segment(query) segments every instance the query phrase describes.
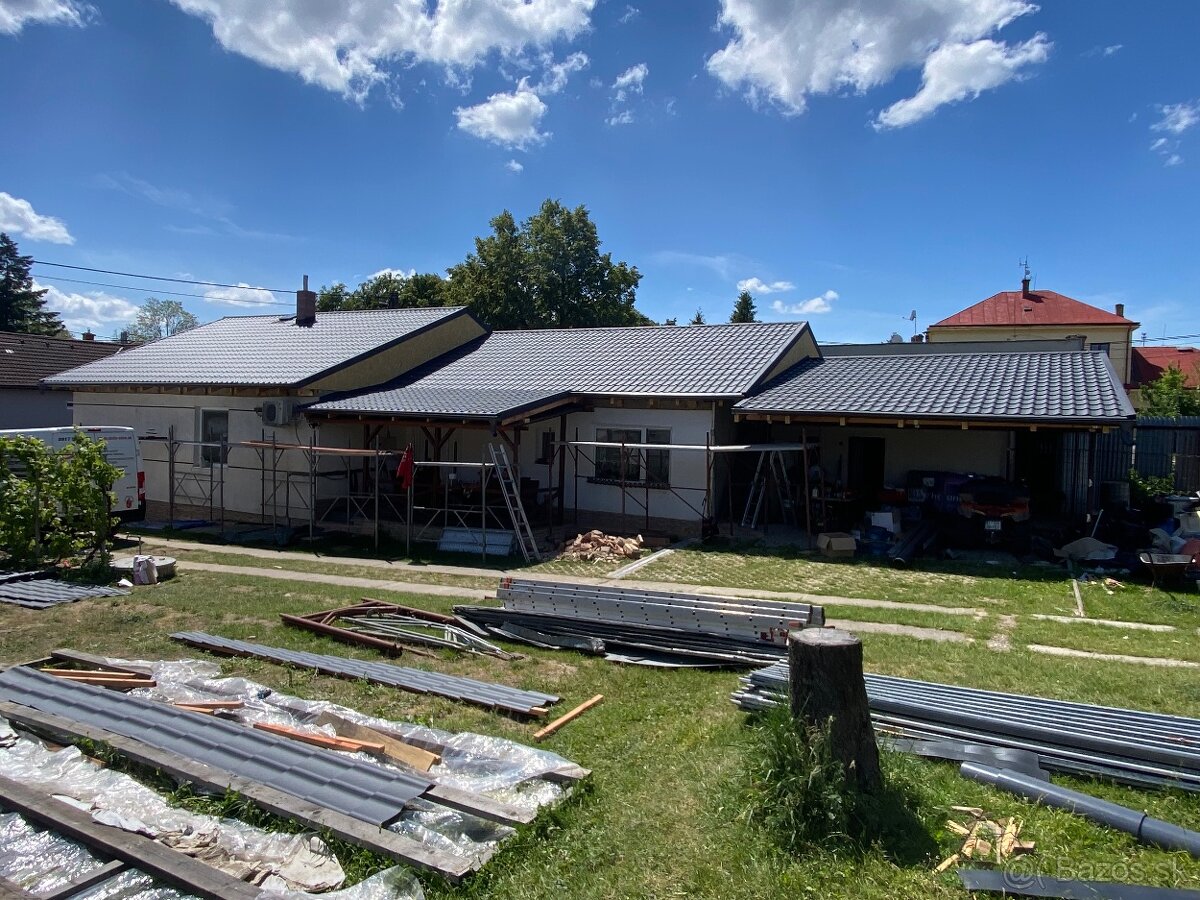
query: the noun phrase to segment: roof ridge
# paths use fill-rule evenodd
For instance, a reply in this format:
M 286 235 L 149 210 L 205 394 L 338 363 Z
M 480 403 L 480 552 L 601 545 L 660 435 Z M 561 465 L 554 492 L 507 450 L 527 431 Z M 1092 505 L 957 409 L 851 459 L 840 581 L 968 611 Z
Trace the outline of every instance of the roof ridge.
M 791 321 L 734 323 L 729 322 L 717 323 L 704 323 L 697 325 L 671 325 L 661 324 L 639 325 L 570 326 L 545 328 L 503 329 L 492 330 L 489 334 L 540 333 L 558 332 L 637 331 L 662 330 L 683 331 L 691 329 L 706 329 L 748 326 L 803 326 L 808 324 L 808 320 L 793 320 Z

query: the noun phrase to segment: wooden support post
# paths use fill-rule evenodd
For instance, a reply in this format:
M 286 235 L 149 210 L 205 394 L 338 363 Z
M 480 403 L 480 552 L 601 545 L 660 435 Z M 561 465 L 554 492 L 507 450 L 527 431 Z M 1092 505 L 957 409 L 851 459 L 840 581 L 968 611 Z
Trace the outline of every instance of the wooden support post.
M 848 779 L 856 783 L 861 790 L 874 793 L 883 786 L 877 745 L 871 723 L 863 673 L 862 644 L 856 636 L 844 630 L 829 628 L 809 628 L 791 632 L 788 637 L 789 691 L 791 709 L 794 716 L 806 726 L 829 727 L 832 750 L 845 767 Z

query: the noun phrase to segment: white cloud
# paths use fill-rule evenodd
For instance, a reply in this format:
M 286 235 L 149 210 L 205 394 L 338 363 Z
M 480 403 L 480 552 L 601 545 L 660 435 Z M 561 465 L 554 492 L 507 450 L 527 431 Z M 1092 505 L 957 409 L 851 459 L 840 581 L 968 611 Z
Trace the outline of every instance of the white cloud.
M 624 11 L 617 21 L 622 25 L 627 24 L 640 16 L 641 10 L 630 5 L 626 5 Z
M 777 313 L 787 315 L 810 315 L 827 313 L 831 311 L 833 302 L 839 300 L 839 294 L 832 290 L 828 290 L 821 295 L 795 304 L 786 304 L 778 300 L 772 302 L 771 309 Z
M 458 128 L 474 136 L 508 147 L 522 148 L 546 140 L 550 134 L 538 130 L 539 124 L 547 109 L 545 103 L 532 91 L 520 87 L 512 93 L 495 93 L 485 101 L 472 107 L 460 107 L 455 110 Z
M 14 197 L 5 192 L 0 192 L 0 231 L 22 236 L 30 240 L 62 244 L 73 244 L 75 239 L 69 233 L 65 224 L 57 218 L 38 214 L 28 201 Z
M 1103 48 L 1102 53 L 1105 57 L 1111 56 L 1123 49 L 1123 44 L 1116 44 L 1114 45 L 1110 45 Z
M 505 168 L 509 171 L 515 174 L 520 174 L 524 169 L 524 165 L 515 159 L 511 159 L 505 164 Z
M 611 86 L 612 96 L 610 115 L 605 121 L 610 126 L 628 125 L 634 121 L 633 111 L 626 106 L 636 96 L 642 95 L 644 82 L 649 72 L 648 66 L 643 62 L 630 67 L 618 75 Z
M 76 0 L 0 0 L 0 34 L 17 35 L 26 24 L 52 24 L 76 26 L 84 26 L 96 11 L 90 5 Z
M 372 280 L 385 275 L 406 279 L 413 277 L 416 273 L 415 267 L 407 270 L 387 267 L 374 272 L 370 275 L 367 280 Z
M 901 70 L 925 66 L 943 49 L 942 68 L 955 54 L 954 48 L 965 48 L 998 31 L 1019 17 L 1036 12 L 1037 6 L 1025 0 L 808 0 L 804 3 L 775 0 L 721 0 L 720 25 L 734 32 L 726 46 L 707 59 L 707 70 L 729 88 L 745 91 L 752 103 L 772 102 L 788 115 L 805 112 L 809 97 L 850 91 L 861 93 L 891 81 Z M 969 86 L 961 94 L 944 81 L 947 74 L 927 70 L 924 104 L 929 104 L 936 94 L 928 93 L 929 83 L 936 75 L 938 93 L 952 97 L 976 94 L 979 88 Z M 1032 48 L 1001 45 L 1003 58 L 1017 52 L 1027 58 Z
M 756 277 L 752 277 L 738 281 L 737 288 L 738 292 L 747 291 L 753 294 L 766 294 L 790 291 L 796 287 L 793 283 L 786 281 L 778 281 L 767 283 Z
M 1181 136 L 1200 122 L 1200 100 L 1157 106 L 1161 118 L 1150 126 L 1151 131 L 1168 135 L 1155 139 L 1149 149 L 1162 157 L 1165 166 L 1172 167 L 1182 164 L 1185 158 L 1179 153 L 1182 143 Z
M 292 0 L 263 0 L 249 5 L 242 0 L 172 0 L 177 7 L 208 22 L 221 45 L 271 68 L 298 75 L 306 81 L 361 103 L 375 86 L 389 80 L 389 65 L 431 64 L 442 68 L 450 79 L 462 84 L 463 73 L 482 63 L 492 53 L 509 56 L 562 39 L 572 39 L 587 29 L 596 0 L 453 0 L 432 4 L 424 0 L 360 0 L 354 3 L 311 2 L 297 3 Z
M 67 329 L 75 333 L 80 333 L 89 330 L 101 334 L 110 334 L 119 327 L 129 323 L 136 317 L 139 307 L 127 300 L 101 291 L 82 293 L 67 292 L 53 286 L 42 285 L 35 281 L 34 287 L 48 291 L 44 296 L 47 308 L 59 313 Z
M 278 302 L 273 294 L 265 289 L 253 287 L 244 283 L 239 283 L 238 287 L 228 288 L 214 288 L 205 291 L 204 298 L 210 302 L 222 305 L 245 307 L 252 307 L 276 304 Z
M 612 87 L 614 91 L 614 99 L 617 103 L 626 101 L 628 95 L 643 93 L 643 84 L 649 72 L 648 67 L 645 63 L 639 63 L 623 71 L 614 81 Z
M 908 126 L 928 117 L 943 105 L 977 97 L 983 91 L 993 89 L 1021 76 L 1023 67 L 1044 62 L 1048 58 L 1051 45 L 1044 34 L 1039 33 L 1028 41 L 1015 45 L 986 39 L 967 44 L 947 44 L 934 51 L 925 62 L 921 87 L 913 97 L 896 102 L 881 113 L 875 123 L 875 128 L 894 128 Z
M 1152 131 L 1165 132 L 1175 135 L 1180 135 L 1200 122 L 1200 100 L 1158 106 L 1161 116 L 1160 120 L 1150 126 Z
M 585 69 L 589 64 L 589 58 L 584 52 L 574 52 L 559 63 L 554 63 L 551 57 L 547 57 L 541 81 L 530 89 L 539 95 L 556 94 L 565 88 L 571 74 Z M 526 83 L 522 80 L 521 87 L 528 87 Z

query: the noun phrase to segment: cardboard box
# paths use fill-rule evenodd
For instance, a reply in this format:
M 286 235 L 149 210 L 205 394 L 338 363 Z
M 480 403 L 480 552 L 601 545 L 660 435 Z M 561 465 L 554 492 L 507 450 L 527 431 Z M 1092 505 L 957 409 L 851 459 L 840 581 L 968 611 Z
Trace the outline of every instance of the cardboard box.
M 817 546 L 819 551 L 823 556 L 837 558 L 853 557 L 856 550 L 856 541 L 850 534 L 838 532 L 828 532 L 817 535 Z
M 901 517 L 899 511 L 875 511 L 868 514 L 871 526 L 883 528 L 895 535 L 900 533 L 901 523 Z

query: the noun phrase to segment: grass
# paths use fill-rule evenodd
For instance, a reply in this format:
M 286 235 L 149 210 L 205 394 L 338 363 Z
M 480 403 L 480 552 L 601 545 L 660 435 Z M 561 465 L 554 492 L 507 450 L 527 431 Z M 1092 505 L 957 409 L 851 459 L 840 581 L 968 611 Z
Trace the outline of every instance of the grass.
M 921 559 L 919 568 L 895 569 L 882 560 L 860 559 L 829 559 L 805 552 L 740 543 L 716 542 L 709 546 L 683 549 L 648 564 L 636 574 L 636 580 L 677 582 L 726 587 L 798 592 L 820 595 L 925 603 L 951 607 L 973 607 L 1000 613 L 1019 614 L 1033 613 L 1072 615 L 1076 606 L 1066 569 L 1056 566 L 991 565 L 986 561 L 944 561 Z M 1175 594 L 1130 582 L 1110 596 L 1100 588 L 1081 584 L 1087 616 L 1200 627 L 1200 595 Z
M 1168 632 L 1131 631 L 1107 626 L 1076 622 L 1063 623 L 1025 619 L 1020 621 L 1012 635 L 1012 641 L 1027 644 L 1052 645 L 1101 653 L 1170 658 L 1200 662 L 1200 647 L 1195 630 L 1185 629 Z
M 547 740 L 544 746 L 594 770 L 590 785 L 508 841 L 480 875 L 457 887 L 422 878 L 430 898 L 709 898 L 821 896 L 835 898 L 966 897 L 952 875 L 934 875 L 931 868 L 956 845 L 944 824 L 952 804 L 981 805 L 996 817 L 1015 815 L 1025 821 L 1024 836 L 1039 843 L 1031 866 L 1062 877 L 1100 877 L 1118 862 L 1150 884 L 1200 887 L 1200 861 L 1138 845 L 1130 837 L 963 780 L 952 766 L 884 753 L 887 780 L 904 797 L 906 833 L 853 850 L 816 848 L 793 856 L 743 816 L 738 790 L 752 746 L 747 717 L 728 702 L 737 674 L 707 671 L 668 671 L 616 666 L 588 656 L 513 646 L 528 656 L 514 663 L 475 657 L 409 658 L 403 663 L 559 693 L 565 709 L 601 692 L 606 700 Z M 320 652 L 371 658 L 368 652 L 281 625 L 279 612 L 302 613 L 352 602 L 363 590 L 185 570 L 178 578 L 123 598 L 88 601 L 37 612 L 0 606 L 0 658 L 8 662 L 38 657 L 61 645 L 103 654 L 146 658 L 204 656 L 168 641 L 170 631 L 192 629 Z M 1185 670 L 1146 670 L 1123 664 L 1045 657 L 1019 649 L 999 654 L 976 644 L 936 644 L 894 635 L 864 634 L 864 655 L 869 671 L 1200 717 L 1196 673 Z M 462 704 L 286 669 L 261 661 L 225 659 L 221 669 L 303 697 L 331 700 L 376 715 L 531 742 L 538 725 Z M 1065 783 L 1191 828 L 1200 828 L 1200 797 L 1063 779 Z M 900 612 L 943 627 L 993 629 L 996 615 L 985 619 Z M 448 597 L 389 595 L 404 603 L 444 611 L 454 604 Z M 1002 589 L 1001 579 L 979 579 L 1010 599 L 1043 590 L 1041 582 Z M 942 588 L 913 589 L 912 600 L 943 602 Z M 864 584 L 883 573 L 837 565 Z M 895 615 L 897 611 L 847 607 L 846 616 Z M 1044 624 L 1055 629 L 1056 643 L 1081 625 Z M 354 872 L 368 872 L 374 861 L 356 859 Z M 771 582 L 770 589 L 797 589 L 795 582 Z M 1138 641 L 1164 636 L 1137 632 Z M 977 577 L 941 572 L 939 578 Z

